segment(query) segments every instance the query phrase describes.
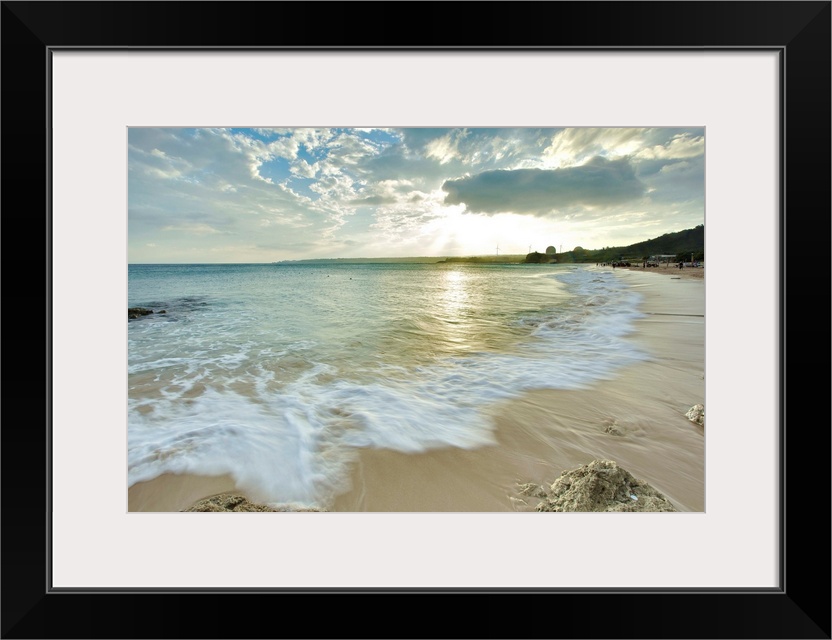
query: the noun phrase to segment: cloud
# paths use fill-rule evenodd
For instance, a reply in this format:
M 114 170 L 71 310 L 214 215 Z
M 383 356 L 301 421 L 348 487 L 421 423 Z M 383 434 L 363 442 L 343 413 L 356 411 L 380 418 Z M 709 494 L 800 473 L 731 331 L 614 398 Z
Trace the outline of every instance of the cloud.
M 453 209 L 442 205 L 445 194 L 438 190 L 430 193 L 412 192 L 407 200 L 380 206 L 374 211 L 374 220 L 371 227 L 383 234 L 385 238 L 398 242 L 405 240 L 412 240 L 422 232 L 429 223 L 446 218 Z M 455 207 L 461 210 L 463 207 Z
M 468 211 L 492 214 L 502 212 L 543 215 L 568 207 L 579 205 L 589 207 L 614 205 L 637 199 L 644 195 L 646 187 L 637 177 L 628 159 L 610 160 L 597 156 L 584 165 L 552 170 L 528 169 L 487 171 L 469 177 L 446 181 L 442 188 L 447 194 L 444 204 L 465 204 Z
M 307 161 L 300 159 L 291 165 L 290 172 L 294 175 L 304 178 L 314 178 L 318 171 L 318 163 L 314 163 L 310 165 Z
M 218 234 L 222 232 L 206 224 L 195 223 L 191 224 L 168 225 L 162 228 L 162 231 L 177 231 L 190 233 L 199 235 L 212 234 Z
M 559 131 L 552 136 L 551 143 L 542 153 L 545 165 L 553 167 L 561 167 L 581 164 L 590 158 L 599 155 L 611 159 L 627 157 L 634 163 L 647 160 L 662 159 L 675 159 L 695 157 L 704 154 L 704 130 L 700 128 L 687 129 L 671 128 L 570 128 Z
M 359 205 L 370 205 L 393 204 L 397 202 L 396 198 L 391 196 L 375 195 L 362 198 L 356 198 L 349 201 L 350 204 Z
M 542 156 L 549 166 L 561 167 L 579 164 L 597 155 L 614 158 L 628 156 L 644 146 L 644 140 L 649 130 L 641 128 L 616 128 L 610 129 L 588 128 L 569 128 L 557 132 L 551 139 L 551 143 L 543 152 Z
M 638 176 L 648 187 L 650 191 L 649 196 L 651 201 L 658 204 L 689 202 L 697 203 L 700 210 L 704 210 L 704 192 L 705 170 L 704 155 L 683 159 L 664 159 L 650 160 L 639 163 L 638 168 Z
M 449 132 L 443 136 L 434 139 L 428 142 L 425 146 L 425 151 L 427 156 L 438 160 L 440 164 L 445 164 L 454 159 L 461 159 L 463 156 L 459 148 L 461 142 L 466 138 L 469 132 L 465 129 L 459 130 L 457 129 Z
M 664 143 L 646 147 L 640 150 L 635 156 L 638 159 L 675 159 L 692 158 L 704 155 L 704 148 L 705 144 L 703 135 L 692 135 L 688 133 L 681 133 L 674 136 Z
M 558 130 L 544 130 L 533 128 L 479 128 L 435 129 L 405 129 L 403 134 L 405 157 L 409 158 L 420 157 L 432 161 L 447 176 L 448 170 L 474 166 L 481 169 L 518 168 L 532 164 L 538 167 L 540 155 L 551 139 L 553 132 Z

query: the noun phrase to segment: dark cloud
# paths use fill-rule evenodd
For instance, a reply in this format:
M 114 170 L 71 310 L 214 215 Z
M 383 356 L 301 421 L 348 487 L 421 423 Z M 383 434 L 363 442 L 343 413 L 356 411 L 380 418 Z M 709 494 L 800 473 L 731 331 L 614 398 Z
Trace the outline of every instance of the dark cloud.
M 646 161 L 639 164 L 637 169 L 639 178 L 650 188 L 650 198 L 653 202 L 658 203 L 693 201 L 703 202 L 704 197 L 705 167 L 704 155 L 692 158 L 681 160 Z
M 534 169 L 500 170 L 483 172 L 469 177 L 446 181 L 442 188 L 447 193 L 445 204 L 465 204 L 469 211 L 484 213 L 510 212 L 530 214 L 543 214 L 559 209 L 578 205 L 605 206 L 618 204 L 640 198 L 645 192 L 645 186 L 637 177 L 628 159 L 607 160 L 599 156 L 580 166 L 552 170 Z

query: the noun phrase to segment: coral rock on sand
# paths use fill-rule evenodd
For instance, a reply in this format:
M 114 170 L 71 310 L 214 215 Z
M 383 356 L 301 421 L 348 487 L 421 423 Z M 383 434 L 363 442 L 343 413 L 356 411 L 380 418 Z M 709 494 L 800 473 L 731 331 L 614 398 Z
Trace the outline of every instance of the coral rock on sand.
M 673 512 L 678 511 L 668 499 L 645 482 L 637 479 L 612 460 L 595 460 L 574 470 L 565 471 L 549 488 L 541 487 L 545 499 L 537 506 L 536 511 L 561 512 Z M 521 485 L 525 495 L 539 496 L 539 492 L 528 485 Z
M 287 512 L 298 511 L 311 512 L 320 511 L 319 509 L 286 505 L 272 506 L 250 502 L 243 496 L 235 494 L 220 494 L 215 496 L 204 499 L 197 502 L 183 511 L 186 512 Z
M 696 404 L 688 410 L 688 411 L 685 415 L 688 419 L 704 427 L 704 406 L 701 404 Z

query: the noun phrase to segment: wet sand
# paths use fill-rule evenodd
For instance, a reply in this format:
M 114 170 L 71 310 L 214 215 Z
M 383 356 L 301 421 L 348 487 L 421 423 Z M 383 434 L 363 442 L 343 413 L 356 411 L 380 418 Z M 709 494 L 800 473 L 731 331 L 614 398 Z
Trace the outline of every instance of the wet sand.
M 638 341 L 650 355 L 650 360 L 616 372 L 614 377 L 583 390 L 538 390 L 492 407 L 496 444 L 475 450 L 445 449 L 410 455 L 387 450 L 361 450 L 350 480 L 350 488 L 335 498 L 330 511 L 421 512 L 488 512 L 533 510 L 537 501 L 519 495 L 517 483 L 551 484 L 562 472 L 599 458 L 611 459 L 664 494 L 679 511 L 705 511 L 704 478 L 705 463 L 704 428 L 689 421 L 683 414 L 696 403 L 705 404 L 704 355 L 704 269 L 648 268 L 615 269 L 616 274 L 644 294 L 642 308 L 647 317 L 637 322 L 631 339 Z M 129 511 L 179 511 L 201 498 L 235 489 L 231 477 L 212 478 L 167 475 L 129 488 L 128 499 Z M 541 386 L 545 386 L 545 371 L 541 371 Z M 606 271 L 610 267 L 589 267 Z
M 128 511 L 132 512 L 137 511 L 181 511 L 201 499 L 213 495 L 236 490 L 235 481 L 229 476 L 206 476 L 182 474 L 164 474 L 149 481 L 136 483 L 128 491 Z

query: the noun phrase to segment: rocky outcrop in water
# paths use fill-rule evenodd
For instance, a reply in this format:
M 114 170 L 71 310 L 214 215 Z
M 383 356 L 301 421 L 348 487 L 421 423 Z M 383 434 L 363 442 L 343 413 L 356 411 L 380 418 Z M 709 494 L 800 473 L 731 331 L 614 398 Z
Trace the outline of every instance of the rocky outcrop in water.
M 154 313 L 153 310 L 141 307 L 135 307 L 131 308 L 128 308 L 128 319 L 133 319 L 152 314 Z
M 564 471 L 549 487 L 532 484 L 518 485 L 521 495 L 542 499 L 534 510 L 540 512 L 673 512 L 678 511 L 667 498 L 644 481 L 637 479 L 613 461 L 597 459 L 576 469 Z
M 317 512 L 321 509 L 284 505 L 272 506 L 250 502 L 246 497 L 236 494 L 221 494 L 198 501 L 182 512 Z
M 156 313 L 161 314 L 165 314 L 167 313 L 165 309 L 155 312 L 151 309 L 142 307 L 134 307 L 132 308 L 128 308 L 128 319 L 135 319 Z

